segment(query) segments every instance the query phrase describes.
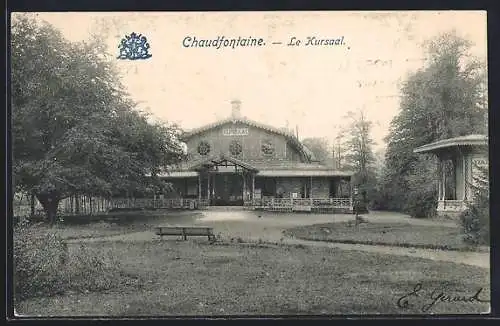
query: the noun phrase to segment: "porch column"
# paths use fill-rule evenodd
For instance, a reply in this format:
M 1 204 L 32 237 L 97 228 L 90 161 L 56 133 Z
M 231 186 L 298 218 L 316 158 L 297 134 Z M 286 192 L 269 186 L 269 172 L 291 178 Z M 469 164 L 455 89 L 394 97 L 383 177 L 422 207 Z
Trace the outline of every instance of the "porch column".
M 213 181 L 212 179 L 211 187 L 211 198 L 214 198 L 215 196 L 215 173 L 212 177 Z
M 454 190 L 453 188 L 454 193 L 452 193 L 452 199 L 458 200 L 457 192 L 458 194 L 458 188 L 457 190 L 458 185 L 457 180 L 457 169 L 458 163 L 456 158 L 453 158 L 452 161 L 452 178 L 454 185 Z
M 243 183 L 243 189 L 242 193 L 243 197 L 243 201 L 245 204 L 246 196 L 246 176 L 244 172 L 242 173 Z
M 207 173 L 207 199 L 209 202 L 210 204 L 210 185 L 211 187 L 210 180 L 210 173 Z
M 468 200 L 469 185 L 468 180 L 468 163 L 467 156 L 465 155 L 463 155 L 463 173 L 464 191 L 463 200 L 466 201 Z
M 198 200 L 200 203 L 201 199 L 201 173 L 199 173 L 198 178 Z
M 312 175 L 310 178 L 310 203 L 311 207 L 313 204 L 313 197 L 312 193 L 313 187 Z
M 254 205 L 254 200 L 255 184 L 255 172 L 252 172 L 252 194 L 251 192 L 252 205 Z
M 444 161 L 443 160 L 442 177 L 442 200 L 444 201 L 446 198 L 446 166 Z
M 441 159 L 439 157 L 438 168 L 438 201 L 442 200 L 442 196 L 443 190 L 442 192 L 443 186 L 442 178 L 443 172 L 442 174 L 443 168 L 443 163 Z

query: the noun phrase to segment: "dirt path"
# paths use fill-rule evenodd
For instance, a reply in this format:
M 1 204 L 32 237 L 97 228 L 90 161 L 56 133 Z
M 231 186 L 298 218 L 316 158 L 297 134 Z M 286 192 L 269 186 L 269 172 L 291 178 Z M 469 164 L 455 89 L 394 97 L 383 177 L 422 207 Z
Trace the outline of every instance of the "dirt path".
M 241 238 L 242 241 L 252 241 L 275 242 L 286 244 L 300 244 L 308 246 L 318 246 L 378 253 L 424 258 L 439 261 L 445 261 L 466 264 L 486 268 L 490 268 L 489 253 L 449 251 L 357 244 L 331 243 L 288 238 L 283 235 L 282 231 L 291 227 L 303 225 L 344 221 L 352 219 L 352 215 L 342 214 L 335 215 L 313 214 L 282 214 L 260 213 L 249 211 L 231 211 L 227 212 L 207 211 L 202 214 L 201 218 L 194 220 L 189 220 L 189 225 L 200 225 L 211 226 L 218 237 L 224 241 Z M 416 225 L 439 225 L 445 227 L 456 227 L 455 222 L 413 219 L 398 213 L 375 212 L 377 213 L 364 216 L 372 223 L 400 223 L 405 222 Z M 158 238 L 152 230 L 98 238 L 68 240 L 68 243 L 114 241 L 149 241 Z M 161 225 L 183 225 L 183 220 L 176 219 L 169 221 L 162 221 Z

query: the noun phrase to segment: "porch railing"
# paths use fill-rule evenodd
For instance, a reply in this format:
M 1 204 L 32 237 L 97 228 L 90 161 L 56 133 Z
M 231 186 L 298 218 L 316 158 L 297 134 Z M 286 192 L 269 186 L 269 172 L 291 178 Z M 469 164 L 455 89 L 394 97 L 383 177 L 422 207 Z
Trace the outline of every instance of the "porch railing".
M 335 208 L 352 209 L 353 205 L 352 198 L 273 198 L 267 197 L 269 198 L 264 198 L 245 201 L 244 206 L 252 206 L 258 208 L 270 209 L 281 208 L 288 208 L 293 209 L 293 207 L 311 207 L 312 209 L 317 208 Z
M 208 206 L 208 200 L 203 200 L 199 201 L 198 199 L 182 198 L 156 199 L 148 198 L 142 198 L 138 199 L 111 199 L 111 208 L 154 208 L 158 209 L 161 208 L 184 209 L 192 209 L 196 208 L 200 206 Z
M 438 211 L 450 211 L 450 212 L 454 211 L 458 212 L 463 211 L 467 208 L 467 201 L 461 200 L 439 200 L 438 203 Z
M 266 197 L 261 199 L 245 200 L 243 206 L 259 208 L 267 208 L 271 209 L 276 208 L 291 209 L 295 207 L 327 208 L 335 208 L 352 209 L 353 203 L 351 198 L 278 198 Z M 144 199 L 112 199 L 110 208 L 174 208 L 183 209 L 204 208 L 210 206 L 210 201 L 207 199 L 188 199 L 184 198 L 164 199 L 156 199 L 146 198 Z
M 58 215 L 89 215 L 106 213 L 113 209 L 203 209 L 210 206 L 210 202 L 208 199 L 180 198 L 159 199 L 149 198 L 114 198 L 110 199 L 96 198 L 92 198 L 81 196 L 77 206 L 75 201 L 71 199 L 65 199 L 59 204 Z M 318 212 L 323 211 L 327 212 L 338 209 L 352 210 L 352 198 L 278 198 L 266 197 L 261 199 L 245 200 L 243 205 L 249 208 L 254 208 L 275 211 L 314 211 Z M 14 212 L 16 216 L 29 215 L 30 209 L 28 205 L 15 205 L 18 206 Z M 43 213 L 37 202 L 36 212 Z

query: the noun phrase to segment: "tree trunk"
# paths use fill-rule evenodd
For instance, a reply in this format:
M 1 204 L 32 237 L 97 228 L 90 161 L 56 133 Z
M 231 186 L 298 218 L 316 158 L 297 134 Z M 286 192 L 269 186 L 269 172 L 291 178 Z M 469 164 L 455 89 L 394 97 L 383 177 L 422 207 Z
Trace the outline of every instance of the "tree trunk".
M 35 211 L 35 194 L 32 190 L 31 192 L 30 200 L 31 212 L 31 217 L 33 217 L 34 216 L 36 212 Z
M 80 214 L 80 196 L 81 195 L 77 194 L 75 196 L 75 214 L 78 215 Z
M 57 196 L 42 194 L 38 194 L 37 197 L 43 207 L 46 214 L 46 216 L 48 220 L 51 225 L 55 224 L 57 215 L 57 210 L 60 200 L 60 198 L 56 197 Z

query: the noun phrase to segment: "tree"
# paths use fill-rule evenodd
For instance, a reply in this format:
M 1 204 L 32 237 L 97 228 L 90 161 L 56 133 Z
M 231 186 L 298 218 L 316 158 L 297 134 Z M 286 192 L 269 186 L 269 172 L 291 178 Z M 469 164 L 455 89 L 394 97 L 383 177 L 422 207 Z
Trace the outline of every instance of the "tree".
M 375 157 L 373 151 L 374 142 L 370 134 L 371 132 L 372 122 L 367 119 L 366 113 L 362 110 L 348 112 L 345 118 L 349 120 L 349 123 L 343 134 L 344 138 L 344 156 L 347 165 L 356 172 L 353 179 L 354 186 L 358 186 L 364 205 L 370 201 L 370 196 L 373 192 L 376 183 L 375 170 Z
M 65 40 L 59 32 L 50 25 L 22 15 L 12 20 L 12 115 L 13 183 L 14 189 L 33 193 L 41 203 L 50 222 L 54 223 L 59 202 L 70 195 L 81 193 L 106 196 L 121 190 L 148 185 L 148 173 L 154 175 L 157 170 L 180 156 L 179 146 L 175 138 L 175 128 L 148 124 L 145 115 L 134 110 L 136 104 L 128 98 L 117 76 L 114 66 L 104 58 L 101 44 L 92 42 L 71 43 Z
M 320 138 L 312 137 L 310 138 L 305 138 L 302 142 L 305 146 L 311 150 L 318 161 L 323 164 L 332 164 L 331 152 L 329 149 L 329 141 L 325 138 Z
M 409 76 L 401 91 L 402 95 L 399 114 L 392 121 L 389 135 L 386 139 L 387 147 L 383 186 L 387 201 L 388 208 L 407 212 L 414 216 L 429 216 L 434 213 L 437 194 L 435 189 L 436 171 L 436 159 L 430 156 L 414 154 L 413 150 L 421 145 L 443 139 L 474 133 L 485 133 L 484 116 L 486 112 L 484 102 L 484 92 L 485 76 L 484 65 L 467 54 L 472 43 L 457 36 L 455 32 L 449 32 L 425 43 L 429 61 L 427 65 Z
M 374 154 L 375 161 L 374 164 L 374 175 L 373 179 L 372 179 L 374 183 L 370 197 L 370 207 L 375 210 L 387 210 L 387 198 L 383 188 L 383 183 L 382 181 L 384 177 L 385 167 L 385 148 L 381 148 L 376 150 Z
M 490 223 L 490 217 L 489 210 L 490 206 L 489 191 L 489 169 L 486 167 L 478 167 L 478 174 L 474 178 L 475 182 L 471 185 L 474 193 L 473 201 L 469 204 L 467 209 L 461 214 L 460 218 L 463 229 L 466 242 L 473 244 L 488 245 L 490 241 L 489 227 Z

